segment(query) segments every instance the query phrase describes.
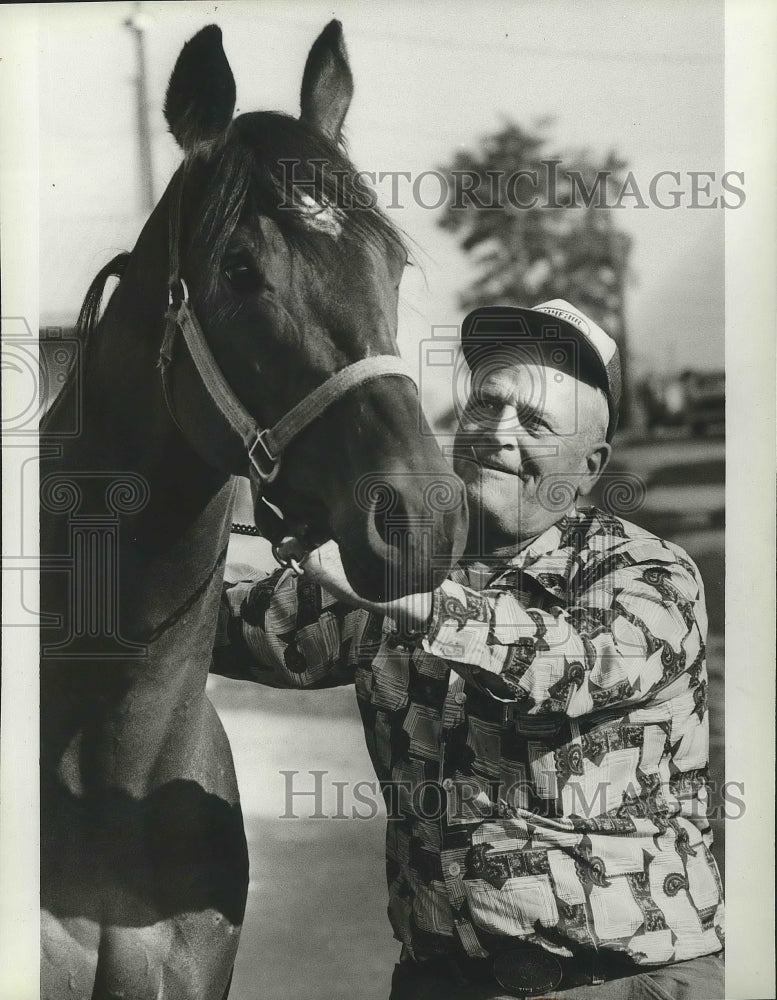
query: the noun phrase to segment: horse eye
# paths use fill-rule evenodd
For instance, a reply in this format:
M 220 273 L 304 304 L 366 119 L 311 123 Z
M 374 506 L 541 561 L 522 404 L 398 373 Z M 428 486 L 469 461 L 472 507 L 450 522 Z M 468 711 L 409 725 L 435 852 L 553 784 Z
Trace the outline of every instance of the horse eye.
M 233 261 L 225 264 L 223 268 L 223 275 L 234 291 L 241 293 L 255 292 L 262 284 L 261 276 L 252 263 L 244 261 Z

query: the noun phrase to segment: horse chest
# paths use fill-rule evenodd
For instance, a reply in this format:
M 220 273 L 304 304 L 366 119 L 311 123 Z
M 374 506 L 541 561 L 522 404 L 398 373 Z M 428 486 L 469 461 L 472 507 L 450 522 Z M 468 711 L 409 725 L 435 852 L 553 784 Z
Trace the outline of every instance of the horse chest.
M 246 843 L 231 758 L 221 726 L 206 697 L 184 700 L 164 714 L 164 723 L 152 718 L 153 692 L 138 692 L 136 703 L 115 713 L 115 720 L 82 726 L 61 754 L 56 771 L 42 786 L 41 868 L 44 939 L 51 954 L 48 964 L 44 958 L 44 996 L 93 996 L 98 986 L 106 995 L 139 998 L 164 996 L 210 996 L 207 983 L 214 984 L 213 996 L 219 996 L 234 960 L 248 880 Z M 65 972 L 69 978 L 67 994 L 63 989 Z

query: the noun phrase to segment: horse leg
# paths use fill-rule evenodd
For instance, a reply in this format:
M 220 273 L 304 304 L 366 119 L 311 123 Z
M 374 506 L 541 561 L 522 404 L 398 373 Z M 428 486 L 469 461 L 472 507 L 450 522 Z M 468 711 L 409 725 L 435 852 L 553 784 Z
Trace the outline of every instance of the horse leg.
M 213 910 L 184 915 L 145 926 L 112 926 L 103 929 L 91 1000 L 155 1000 L 162 995 L 167 1000 L 191 1000 L 195 997 L 205 1000 L 220 1000 L 227 995 L 240 931 Z
M 97 966 L 100 934 L 99 925 L 92 920 L 79 917 L 57 918 L 44 908 L 41 912 L 40 1000 L 59 1000 L 63 997 L 88 998 L 91 994 Z
M 164 964 L 169 951 L 171 935 L 168 926 L 157 924 L 146 928 L 120 927 L 110 927 L 103 930 L 91 1000 L 117 1000 L 121 997 L 130 997 L 134 1000 L 155 1000 L 160 996 Z

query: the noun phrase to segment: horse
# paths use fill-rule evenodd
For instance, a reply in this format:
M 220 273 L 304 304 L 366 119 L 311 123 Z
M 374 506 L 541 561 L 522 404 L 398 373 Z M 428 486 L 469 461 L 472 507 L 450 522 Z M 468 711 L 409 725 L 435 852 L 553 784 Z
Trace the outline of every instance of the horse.
M 299 118 L 265 110 L 234 116 L 235 84 L 217 25 L 206 26 L 182 48 L 169 82 L 163 110 L 184 157 L 130 253 L 119 255 L 95 276 L 79 316 L 80 364 L 41 427 L 41 809 L 42 997 L 49 998 L 222 998 L 228 990 L 247 896 L 248 858 L 235 774 L 226 735 L 205 691 L 218 612 L 236 476 L 250 477 L 257 497 L 255 517 L 282 547 L 291 538 L 306 548 L 333 537 L 353 587 L 371 600 L 439 584 L 461 551 L 466 531 L 465 496 L 434 441 L 396 347 L 398 285 L 408 257 L 403 237 L 365 195 L 341 139 L 353 85 L 340 23 L 333 20 L 314 42 L 304 67 Z M 110 276 L 119 278 L 103 310 L 104 290 Z

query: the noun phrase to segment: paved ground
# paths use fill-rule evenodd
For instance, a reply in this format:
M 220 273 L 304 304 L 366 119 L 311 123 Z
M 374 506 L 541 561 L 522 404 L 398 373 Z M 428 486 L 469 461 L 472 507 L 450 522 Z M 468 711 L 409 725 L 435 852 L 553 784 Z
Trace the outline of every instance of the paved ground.
M 386 918 L 383 849 L 384 822 L 382 813 L 370 820 L 332 818 L 354 805 L 347 795 L 339 811 L 335 782 L 373 781 L 373 772 L 364 745 L 353 688 L 311 693 L 287 692 L 212 677 L 210 690 L 232 742 L 244 807 L 251 860 L 251 881 L 247 916 L 230 1000 L 384 1000 L 397 949 Z M 723 599 L 724 573 L 721 495 L 723 446 L 721 441 L 697 442 L 674 440 L 657 444 L 636 446 L 620 451 L 621 468 L 643 474 L 649 483 L 647 505 L 630 518 L 681 544 L 697 562 L 705 582 L 710 622 L 711 773 L 723 779 Z M 287 811 L 288 792 L 313 789 L 312 770 L 322 770 L 326 818 L 310 819 L 311 798 L 295 797 Z M 233 543 L 233 558 L 255 563 L 268 561 L 262 541 L 240 538 Z M 715 854 L 723 867 L 722 823 L 717 822 Z M 296 812 L 298 819 L 281 819 L 286 811 Z

